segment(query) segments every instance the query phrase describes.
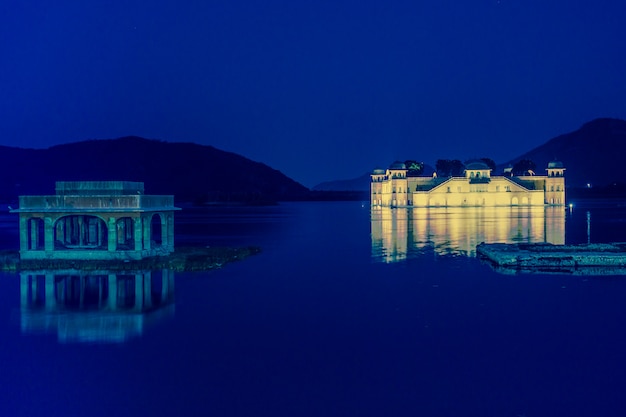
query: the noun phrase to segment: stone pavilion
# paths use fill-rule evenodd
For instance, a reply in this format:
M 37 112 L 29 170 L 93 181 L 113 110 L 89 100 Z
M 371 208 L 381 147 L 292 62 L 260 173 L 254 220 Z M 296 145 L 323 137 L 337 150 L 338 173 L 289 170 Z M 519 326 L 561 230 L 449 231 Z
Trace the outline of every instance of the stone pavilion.
M 82 181 L 78 182 L 56 182 L 56 195 L 19 196 L 19 209 L 11 210 L 19 215 L 20 241 L 20 258 L 49 260 L 60 259 L 93 260 L 135 260 L 157 255 L 166 255 L 174 252 L 174 212 L 180 208 L 174 207 L 174 198 L 170 195 L 145 195 L 143 182 L 113 181 Z

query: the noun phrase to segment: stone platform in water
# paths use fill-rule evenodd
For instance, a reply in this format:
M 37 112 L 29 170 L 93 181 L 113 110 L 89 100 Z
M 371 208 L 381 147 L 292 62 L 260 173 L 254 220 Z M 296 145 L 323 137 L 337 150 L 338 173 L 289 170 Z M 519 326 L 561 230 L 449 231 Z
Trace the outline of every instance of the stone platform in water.
M 529 243 L 512 244 L 496 243 L 490 244 L 482 243 L 477 246 L 476 251 L 478 257 L 489 262 L 500 272 L 508 273 L 525 272 L 554 273 L 568 273 L 580 275 L 626 275 L 626 243 L 589 244 L 571 245 L 556 245 L 545 243 L 527 244 Z
M 182 247 L 176 249 L 174 253 L 168 255 L 150 257 L 139 260 L 129 260 L 125 261 L 115 260 L 80 260 L 52 259 L 20 260 L 18 251 L 0 251 L 0 271 L 18 272 L 23 271 L 66 270 L 97 271 L 153 270 L 162 269 L 167 269 L 175 271 L 205 271 L 222 267 L 226 263 L 244 259 L 249 256 L 260 252 L 260 248 L 256 247 Z

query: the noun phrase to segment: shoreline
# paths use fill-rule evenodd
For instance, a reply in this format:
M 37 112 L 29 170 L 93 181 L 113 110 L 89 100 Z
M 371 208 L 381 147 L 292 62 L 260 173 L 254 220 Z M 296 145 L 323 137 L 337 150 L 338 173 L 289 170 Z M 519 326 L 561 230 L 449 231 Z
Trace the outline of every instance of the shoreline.
M 176 248 L 174 253 L 164 256 L 157 256 L 136 260 L 121 261 L 117 260 L 76 260 L 54 259 L 20 260 L 18 250 L 8 250 L 0 251 L 0 271 L 5 272 L 40 271 L 47 270 L 114 271 L 149 270 L 167 269 L 177 272 L 207 271 L 220 268 L 227 263 L 238 261 L 259 253 L 262 249 L 253 246 L 247 247 L 197 247 L 192 246 Z

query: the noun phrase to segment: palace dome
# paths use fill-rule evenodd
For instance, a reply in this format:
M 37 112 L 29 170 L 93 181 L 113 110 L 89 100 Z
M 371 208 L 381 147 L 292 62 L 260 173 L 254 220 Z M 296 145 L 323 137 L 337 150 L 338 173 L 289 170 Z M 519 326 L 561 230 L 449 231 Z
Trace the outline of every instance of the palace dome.
M 407 169 L 405 164 L 399 161 L 397 161 L 390 165 L 389 169 L 402 170 L 403 170 Z
M 563 164 L 561 161 L 555 160 L 548 163 L 548 168 L 551 169 L 559 169 L 563 168 Z
M 490 170 L 489 166 L 485 163 L 481 161 L 475 161 L 470 163 L 464 168 L 467 170 L 473 170 L 471 171 L 480 170 Z
M 373 170 L 372 174 L 375 175 L 383 175 L 385 174 L 385 170 L 378 168 L 377 168 Z

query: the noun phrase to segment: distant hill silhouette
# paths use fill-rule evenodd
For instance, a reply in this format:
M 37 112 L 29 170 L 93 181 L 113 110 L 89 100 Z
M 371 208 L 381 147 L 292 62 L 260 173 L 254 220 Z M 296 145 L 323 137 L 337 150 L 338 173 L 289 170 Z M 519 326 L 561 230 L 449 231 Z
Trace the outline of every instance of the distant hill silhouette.
M 371 171 L 370 171 L 356 178 L 344 180 L 338 180 L 323 182 L 313 187 L 312 190 L 317 191 L 333 191 L 337 192 L 344 191 L 351 191 L 366 192 L 369 199 L 370 181 L 370 177 Z M 425 163 L 423 175 L 431 176 L 435 168 Z
M 315 193 L 267 165 L 209 146 L 187 143 L 175 143 L 131 137 L 117 139 L 91 140 L 55 146 L 47 149 L 29 149 L 0 146 L 0 199 L 13 202 L 18 195 L 54 193 L 54 181 L 91 180 L 118 180 L 143 181 L 149 194 L 174 194 L 177 201 L 262 203 L 284 200 L 327 199 L 342 199 L 350 197 L 340 192 L 351 191 L 366 194 L 369 190 L 369 172 L 351 180 L 327 181 L 314 187 Z M 568 188 L 585 187 L 587 183 L 595 187 L 626 186 L 626 172 L 623 168 L 626 149 L 626 120 L 602 118 L 588 122 L 576 131 L 558 136 L 508 162 L 499 165 L 495 174 L 500 174 L 504 168 L 522 159 L 529 159 L 535 162 L 538 174 L 542 174 L 549 161 L 556 159 L 561 160 L 566 168 L 566 183 Z M 432 174 L 432 167 L 426 166 L 429 170 L 426 175 Z
M 511 165 L 522 159 L 529 159 L 535 162 L 538 174 L 544 174 L 549 161 L 557 159 L 564 163 L 566 170 L 566 184 L 567 188 L 578 187 L 585 187 L 587 183 L 596 186 L 610 186 L 614 184 L 626 183 L 626 170 L 624 170 L 626 147 L 626 121 L 618 119 L 600 118 L 586 123 L 576 131 L 558 136 L 520 156 L 504 164 L 498 166 L 498 173 L 505 167 Z
M 362 191 L 369 190 L 370 178 L 370 173 L 368 172 L 356 178 L 344 180 L 339 180 L 323 182 L 313 187 L 312 190 L 317 191 Z
M 618 119 L 604 118 L 599 118 L 586 123 L 576 131 L 558 136 L 535 148 L 505 163 L 498 165 L 495 174 L 500 176 L 504 169 L 523 159 L 529 159 L 535 162 L 537 174 L 544 175 L 548 163 L 556 159 L 562 162 L 566 169 L 566 188 L 583 188 L 590 184 L 594 187 L 605 187 L 623 189 L 626 193 L 626 174 L 624 158 L 626 154 L 626 121 Z M 329 181 L 316 185 L 312 190 L 327 191 L 369 191 L 369 173 L 350 180 Z M 426 176 L 432 174 L 432 166 L 429 172 L 425 172 Z
M 143 181 L 148 194 L 174 194 L 177 201 L 223 201 L 264 202 L 302 198 L 309 193 L 308 189 L 274 169 L 236 154 L 220 150 L 213 147 L 189 143 L 173 143 L 136 137 L 125 137 L 111 140 L 91 140 L 55 146 L 47 149 L 26 149 L 0 146 L 0 197 L 5 200 L 14 200 L 17 195 L 38 194 L 54 194 L 55 181 L 99 180 L 118 180 Z

